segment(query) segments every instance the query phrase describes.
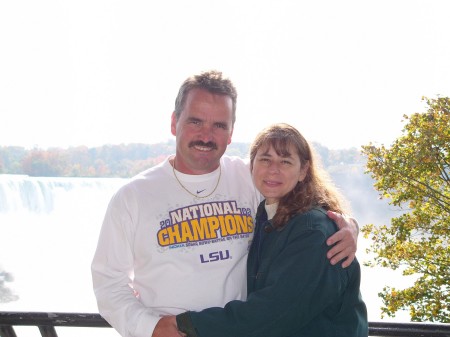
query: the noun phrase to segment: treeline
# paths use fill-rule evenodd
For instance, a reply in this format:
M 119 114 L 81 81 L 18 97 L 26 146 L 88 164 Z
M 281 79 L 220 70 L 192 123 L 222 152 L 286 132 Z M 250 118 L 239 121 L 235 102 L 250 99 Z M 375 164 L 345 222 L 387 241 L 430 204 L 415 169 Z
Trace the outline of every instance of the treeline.
M 131 177 L 138 173 L 163 161 L 167 156 L 175 153 L 175 140 L 163 143 L 151 144 L 134 144 L 104 145 L 100 147 L 89 148 L 85 146 L 71 147 L 66 149 L 58 148 L 41 149 L 37 148 L 31 149 L 26 149 L 22 147 L 12 146 L 0 147 L 0 174 L 22 174 L 31 176 L 74 177 Z M 318 144 L 314 144 L 325 168 L 342 164 L 359 164 L 362 160 L 358 150 L 354 148 L 343 150 L 331 150 Z M 249 143 L 231 143 L 227 150 L 227 154 L 234 155 L 244 158 L 248 155 Z

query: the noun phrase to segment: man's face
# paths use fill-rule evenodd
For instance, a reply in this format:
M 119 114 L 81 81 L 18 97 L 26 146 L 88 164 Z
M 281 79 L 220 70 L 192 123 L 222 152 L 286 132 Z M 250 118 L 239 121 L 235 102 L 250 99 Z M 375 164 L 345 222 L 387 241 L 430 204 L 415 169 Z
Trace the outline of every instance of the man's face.
M 176 136 L 176 169 L 184 173 L 191 174 L 205 174 L 213 171 L 218 167 L 220 159 L 226 150 L 228 144 L 230 144 L 233 131 L 232 118 L 232 100 L 229 96 L 213 94 L 203 89 L 193 89 L 187 94 L 185 105 L 177 121 L 175 113 L 172 114 L 172 119 L 171 128 L 172 134 Z

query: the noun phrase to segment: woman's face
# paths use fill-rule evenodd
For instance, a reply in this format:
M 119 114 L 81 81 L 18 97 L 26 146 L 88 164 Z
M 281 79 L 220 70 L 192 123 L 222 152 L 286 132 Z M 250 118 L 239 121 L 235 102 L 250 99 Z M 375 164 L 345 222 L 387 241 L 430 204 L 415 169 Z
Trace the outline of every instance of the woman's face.
M 277 202 L 294 188 L 298 182 L 304 179 L 308 169 L 308 165 L 301 165 L 300 159 L 293 145 L 290 145 L 288 149 L 289 156 L 279 156 L 272 146 L 268 147 L 263 146 L 259 148 L 253 161 L 252 177 L 255 185 L 261 193 L 266 199 L 266 204 L 271 204 Z

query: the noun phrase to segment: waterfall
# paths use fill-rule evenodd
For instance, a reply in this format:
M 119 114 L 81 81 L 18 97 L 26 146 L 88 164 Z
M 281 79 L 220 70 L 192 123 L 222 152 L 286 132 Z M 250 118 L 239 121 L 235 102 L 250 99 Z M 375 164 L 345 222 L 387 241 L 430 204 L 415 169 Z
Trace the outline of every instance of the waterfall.
M 99 194 L 112 193 L 117 187 L 125 182 L 125 179 L 103 178 L 88 178 L 44 177 L 31 177 L 24 175 L 0 175 L 0 213 L 8 213 L 15 212 L 50 213 L 55 210 L 55 203 L 65 198 L 72 196 L 78 198 L 83 194 L 93 197 L 92 193 Z
M 93 294 L 90 276 L 90 263 L 93 256 L 106 207 L 112 195 L 128 179 L 111 178 L 30 177 L 25 175 L 0 175 L 0 275 L 9 275 L 0 284 L 0 298 L 7 299 L 0 302 L 0 310 L 9 311 L 45 311 L 96 312 L 97 308 Z

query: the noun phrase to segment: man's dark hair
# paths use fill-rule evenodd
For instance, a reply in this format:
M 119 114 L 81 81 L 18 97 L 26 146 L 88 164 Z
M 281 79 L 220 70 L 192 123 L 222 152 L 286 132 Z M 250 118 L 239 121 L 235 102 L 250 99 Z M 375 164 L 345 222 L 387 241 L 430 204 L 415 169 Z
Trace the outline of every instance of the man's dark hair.
M 203 72 L 197 75 L 194 75 L 186 79 L 181 86 L 175 101 L 175 114 L 177 119 L 179 118 L 181 113 L 184 108 L 186 99 L 189 92 L 193 89 L 203 89 L 213 94 L 224 95 L 229 96 L 232 100 L 232 123 L 234 124 L 236 117 L 236 112 L 237 92 L 231 80 L 222 76 L 222 72 L 212 70 Z

